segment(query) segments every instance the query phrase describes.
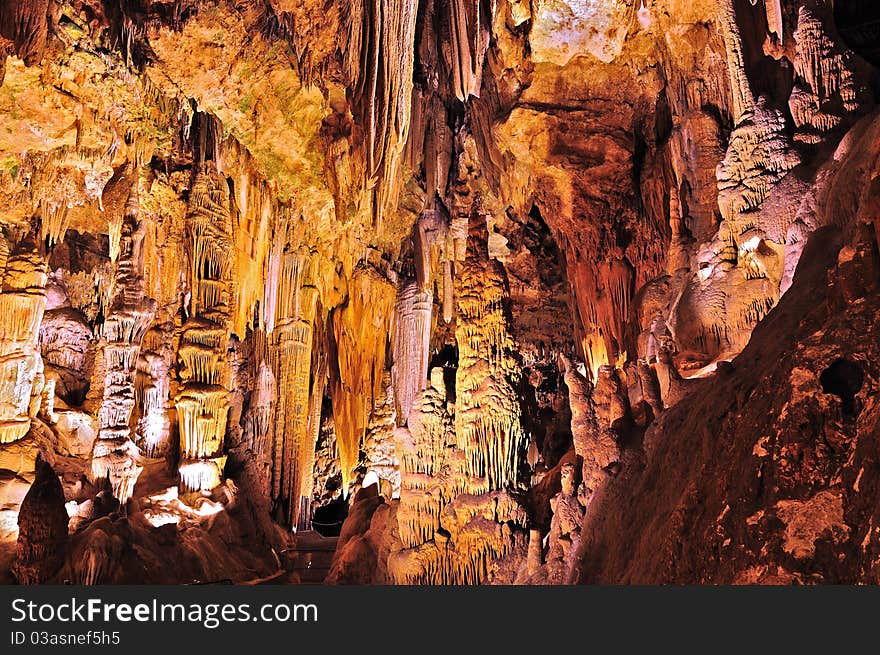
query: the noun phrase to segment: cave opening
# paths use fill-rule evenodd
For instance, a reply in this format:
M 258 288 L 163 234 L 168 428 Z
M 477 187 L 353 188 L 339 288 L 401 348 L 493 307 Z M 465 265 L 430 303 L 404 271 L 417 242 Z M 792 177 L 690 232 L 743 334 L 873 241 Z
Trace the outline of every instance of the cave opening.
M 836 395 L 841 401 L 841 409 L 845 418 L 854 418 L 859 413 L 856 401 L 856 396 L 863 386 L 865 374 L 860 365 L 845 358 L 841 358 L 835 361 L 820 374 L 820 382 L 825 393 Z
M 348 515 L 349 507 L 348 501 L 340 496 L 340 497 L 322 506 L 315 509 L 311 523 L 314 530 L 325 537 L 334 537 L 339 536 L 343 524 Z
M 454 403 L 456 396 L 456 373 L 458 365 L 458 348 L 457 344 L 451 343 L 446 343 L 436 350 L 432 356 L 428 369 L 430 370 L 436 367 L 442 367 L 443 371 L 444 383 L 449 401 Z

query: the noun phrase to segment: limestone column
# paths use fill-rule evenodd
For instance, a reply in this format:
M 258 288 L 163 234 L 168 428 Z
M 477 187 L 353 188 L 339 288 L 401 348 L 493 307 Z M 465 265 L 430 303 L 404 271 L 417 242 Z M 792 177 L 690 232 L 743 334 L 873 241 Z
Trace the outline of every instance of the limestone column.
M 230 402 L 230 372 L 226 354 L 230 332 L 230 302 L 232 287 L 230 259 L 231 247 L 231 221 L 227 185 L 219 175 L 203 171 L 198 174 L 191 193 L 188 211 L 186 240 L 190 270 L 190 316 L 182 328 L 181 342 L 177 353 L 181 386 L 175 400 L 179 420 L 180 440 L 180 485 L 183 492 L 191 492 L 211 489 L 220 483 L 226 459 L 224 446 Z

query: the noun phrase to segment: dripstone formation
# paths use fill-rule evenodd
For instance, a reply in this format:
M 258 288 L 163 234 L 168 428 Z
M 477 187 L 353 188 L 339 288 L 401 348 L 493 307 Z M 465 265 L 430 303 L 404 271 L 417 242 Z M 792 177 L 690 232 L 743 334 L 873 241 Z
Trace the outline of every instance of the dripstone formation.
M 875 451 L 879 448 L 880 72 L 876 44 L 864 36 L 878 16 L 870 0 L 427 0 L 328 2 L 276 0 L 9 0 L 0 7 L 0 583 L 282 583 L 501 584 L 624 583 L 877 583 L 880 566 Z

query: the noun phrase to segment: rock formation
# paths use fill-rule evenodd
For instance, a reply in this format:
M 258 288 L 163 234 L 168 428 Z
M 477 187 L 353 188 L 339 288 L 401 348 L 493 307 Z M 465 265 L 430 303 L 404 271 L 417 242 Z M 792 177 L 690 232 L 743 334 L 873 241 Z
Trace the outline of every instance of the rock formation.
M 451 584 L 601 582 L 875 582 L 873 436 L 876 432 L 874 350 L 880 184 L 876 10 L 869 0 L 504 0 L 330 0 L 174 0 L 110 3 L 96 0 L 8 1 L 0 14 L 0 581 L 108 583 L 278 580 L 343 583 Z M 301 569 L 312 547 L 327 556 L 320 573 Z

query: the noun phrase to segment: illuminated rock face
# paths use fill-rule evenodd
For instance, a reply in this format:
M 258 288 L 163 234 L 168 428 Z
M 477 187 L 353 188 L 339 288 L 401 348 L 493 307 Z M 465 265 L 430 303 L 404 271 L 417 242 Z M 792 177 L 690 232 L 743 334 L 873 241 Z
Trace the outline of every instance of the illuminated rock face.
M 866 581 L 874 568 L 867 496 L 876 485 L 871 465 L 852 471 L 877 422 L 870 402 L 872 321 L 878 217 L 878 81 L 875 43 L 857 45 L 851 4 L 821 0 L 441 0 L 169 2 L 8 1 L 0 10 L 0 467 L 16 474 L 0 495 L 0 582 L 9 578 L 24 495 L 40 451 L 55 466 L 74 534 L 65 544 L 60 521 L 21 562 L 46 554 L 57 571 L 21 569 L 27 581 L 240 581 L 277 571 L 276 552 L 291 558 L 315 526 L 342 531 L 328 582 L 471 583 L 602 581 Z M 840 254 L 825 274 L 803 278 L 818 260 L 809 243 L 819 234 Z M 800 436 L 798 416 L 840 460 L 838 472 Z M 777 356 L 793 336 L 810 345 L 791 370 Z M 24 539 L 37 545 L 42 528 L 22 513 Z M 831 324 L 842 311 L 860 325 L 857 331 Z M 707 498 L 711 518 L 689 500 Z
M 0 366 L 0 443 L 10 443 L 22 438 L 30 429 L 30 419 L 35 416 L 40 406 L 40 397 L 43 385 L 43 364 L 38 345 L 39 329 L 45 306 L 46 263 L 30 242 L 24 242 L 19 247 L 20 251 L 10 251 L 9 243 L 4 240 L 2 262 L 4 266 L 2 285 L 0 292 L 0 315 L 4 326 L 0 342 L 3 355 Z

